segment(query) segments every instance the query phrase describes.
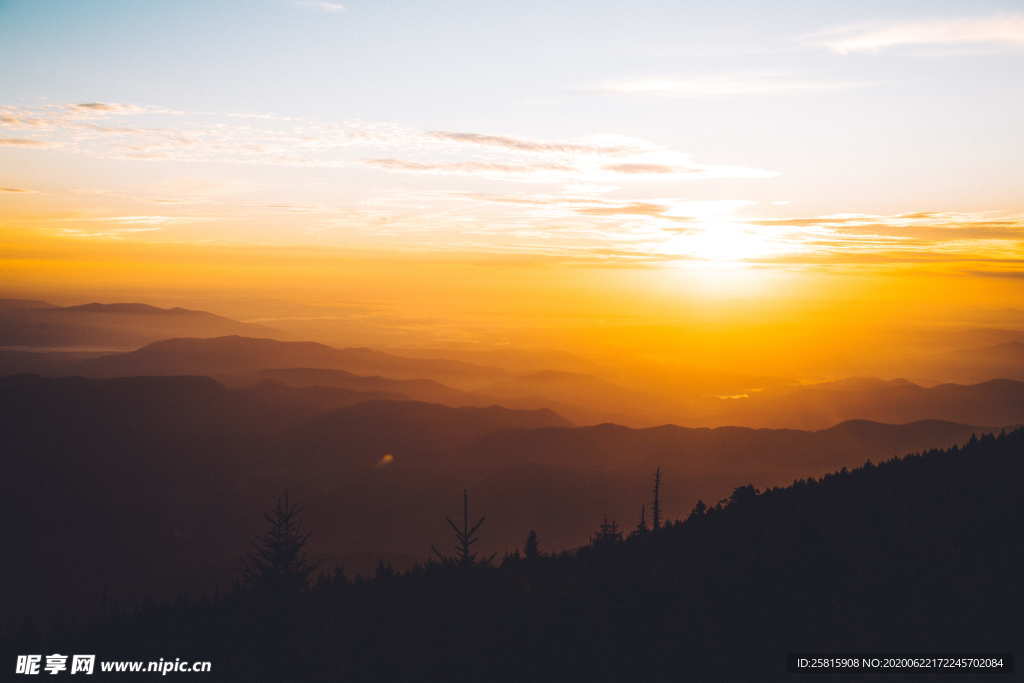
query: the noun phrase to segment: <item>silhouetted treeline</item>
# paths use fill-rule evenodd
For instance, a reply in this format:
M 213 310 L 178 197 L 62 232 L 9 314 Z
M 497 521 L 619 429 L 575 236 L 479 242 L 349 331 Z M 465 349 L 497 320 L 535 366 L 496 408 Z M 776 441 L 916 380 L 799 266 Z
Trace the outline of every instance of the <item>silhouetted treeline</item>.
M 762 492 L 745 485 L 715 505 L 698 504 L 688 517 L 622 537 L 617 526 L 605 519 L 589 546 L 556 555 L 542 555 L 543 527 L 532 534 L 525 556 L 516 553 L 494 564 L 428 562 L 407 572 L 382 571 L 375 580 L 350 580 L 339 570 L 324 572 L 309 582 L 280 582 L 272 595 L 241 582 L 223 594 L 127 610 L 114 607 L 100 623 L 52 630 L 43 635 L 28 627 L 14 637 L 19 652 L 93 652 L 138 658 L 176 656 L 213 660 L 216 681 L 785 681 L 785 655 L 792 651 L 1011 651 L 1019 644 L 1024 540 L 1021 536 L 1024 429 L 1007 434 L 973 439 L 966 446 L 890 460 Z M 473 504 L 486 511 L 486 499 Z M 290 537 L 304 539 L 300 528 Z
M 281 492 L 289 490 L 315 532 L 310 553 L 317 559 L 369 576 L 381 559 L 408 570 L 431 543 L 448 552 L 446 517 L 464 488 L 472 490 L 475 508 L 487 515 L 487 530 L 475 550 L 485 556 L 522 547 L 527 529 L 537 529 L 542 549 L 555 552 L 587 542 L 604 513 L 631 532 L 645 502 L 648 527 L 655 519 L 652 476 L 659 465 L 667 483 L 658 500 L 670 518 L 691 507 L 697 499 L 716 500 L 744 482 L 767 487 L 879 458 L 962 442 L 981 428 L 933 421 L 903 425 L 851 421 L 820 432 L 726 428 L 710 430 L 668 426 L 638 430 L 610 424 L 573 428 L 549 411 L 508 410 L 497 406 L 458 408 L 408 401 L 367 400 L 366 393 L 326 387 L 290 387 L 269 383 L 234 390 L 206 377 L 49 378 L 17 376 L 0 378 L 0 451 L 6 476 L 0 477 L 0 518 L 18 520 L 7 533 L 20 561 L 0 564 L 0 601 L 8 615 L 96 612 L 103 589 L 125 601 L 170 598 L 179 590 L 194 594 L 229 585 L 250 539 L 261 531 L 262 513 Z

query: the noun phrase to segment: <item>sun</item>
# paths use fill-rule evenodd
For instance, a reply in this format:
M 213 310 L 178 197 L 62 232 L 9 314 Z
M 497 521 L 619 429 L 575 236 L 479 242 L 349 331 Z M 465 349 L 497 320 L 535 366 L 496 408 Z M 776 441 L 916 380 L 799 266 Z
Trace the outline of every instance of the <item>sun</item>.
M 741 263 L 747 260 L 761 258 L 778 252 L 779 246 L 760 234 L 751 226 L 734 223 L 716 223 L 702 226 L 673 239 L 671 246 L 672 252 L 686 257 L 720 264 Z
M 701 224 L 682 234 L 676 235 L 661 245 L 662 254 L 677 257 L 669 271 L 676 274 L 666 279 L 666 284 L 711 299 L 719 300 L 723 297 L 761 297 L 777 291 L 786 278 L 775 269 L 765 267 L 759 261 L 788 252 L 790 247 L 759 231 L 758 227 L 741 223 L 716 221 Z

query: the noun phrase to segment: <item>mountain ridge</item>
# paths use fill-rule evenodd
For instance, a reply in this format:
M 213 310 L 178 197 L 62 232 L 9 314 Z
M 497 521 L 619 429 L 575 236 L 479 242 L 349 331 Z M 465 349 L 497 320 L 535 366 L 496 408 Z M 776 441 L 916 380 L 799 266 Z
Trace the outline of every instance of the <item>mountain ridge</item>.
M 72 348 L 103 347 L 129 349 L 174 336 L 214 337 L 229 334 L 247 334 L 251 336 L 281 335 L 278 330 L 262 325 L 235 320 L 206 311 L 178 307 L 163 308 L 139 302 L 111 303 L 94 302 L 67 306 L 25 300 L 4 300 L 0 306 L 0 347 Z

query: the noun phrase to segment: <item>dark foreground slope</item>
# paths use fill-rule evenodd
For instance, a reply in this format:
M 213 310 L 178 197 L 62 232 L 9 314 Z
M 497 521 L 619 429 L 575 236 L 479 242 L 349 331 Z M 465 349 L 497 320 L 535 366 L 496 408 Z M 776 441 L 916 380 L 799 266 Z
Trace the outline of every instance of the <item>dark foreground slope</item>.
M 99 623 L 40 635 L 28 629 L 14 638 L 19 651 L 127 653 L 140 658 L 176 657 L 214 660 L 214 679 L 222 681 L 750 681 L 803 680 L 785 673 L 786 654 L 792 651 L 1012 651 L 1019 643 L 1024 541 L 1021 536 L 1024 429 L 1004 436 L 973 440 L 965 447 L 907 457 L 762 492 L 742 486 L 727 501 L 658 530 L 636 533 L 624 541 L 612 539 L 557 556 L 507 557 L 499 567 L 426 565 L 396 576 L 384 570 L 374 581 L 351 582 L 335 573 L 308 588 L 269 592 L 240 587 L 223 596 L 116 612 Z

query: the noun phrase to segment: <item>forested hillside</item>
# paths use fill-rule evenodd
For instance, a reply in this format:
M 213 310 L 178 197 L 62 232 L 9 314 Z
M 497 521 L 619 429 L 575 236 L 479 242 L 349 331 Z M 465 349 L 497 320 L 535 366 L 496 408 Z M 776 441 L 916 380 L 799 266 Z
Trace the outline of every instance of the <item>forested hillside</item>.
M 375 579 L 351 581 L 339 568 L 313 566 L 306 555 L 300 508 L 292 501 L 280 501 L 247 572 L 230 591 L 139 608 L 112 604 L 106 617 L 88 628 L 68 626 L 42 634 L 28 626 L 13 637 L 19 651 L 133 652 L 139 658 L 175 655 L 214 660 L 215 680 L 475 681 L 788 680 L 784 660 L 790 651 L 1012 651 L 1021 605 L 1019 578 L 1024 570 L 1021 481 L 1024 429 L 971 440 L 966 446 L 898 458 L 762 491 L 744 485 L 713 506 L 699 503 L 685 519 L 665 521 L 657 528 L 620 529 L 612 520 L 596 520 L 592 543 L 575 551 L 545 555 L 543 529 L 518 552 L 491 560 L 473 552 L 472 538 L 489 532 L 486 521 L 460 539 L 466 544 L 401 574 L 382 564 Z M 488 508 L 488 500 L 472 498 L 465 522 L 470 528 Z M 462 534 L 467 530 L 460 514 L 451 525 Z

